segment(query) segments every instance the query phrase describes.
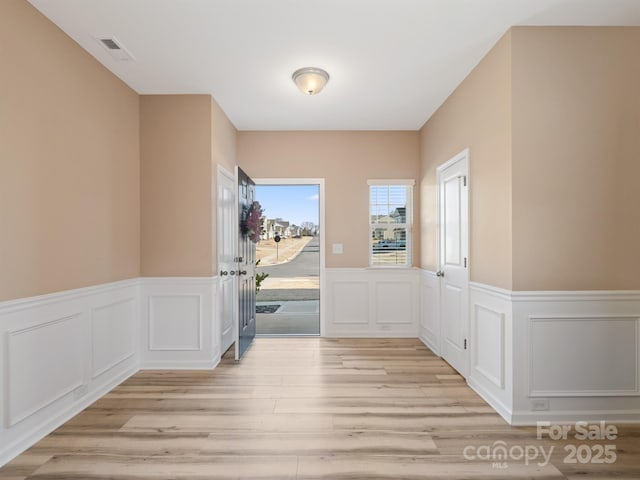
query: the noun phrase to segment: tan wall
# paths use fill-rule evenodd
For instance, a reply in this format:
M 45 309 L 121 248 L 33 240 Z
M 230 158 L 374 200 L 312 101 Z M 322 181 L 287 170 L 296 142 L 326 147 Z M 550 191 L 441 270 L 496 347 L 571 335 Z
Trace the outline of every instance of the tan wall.
M 422 246 L 421 267 L 432 270 L 437 269 L 436 247 L 436 168 L 466 148 L 470 148 L 470 274 L 472 280 L 504 288 L 511 288 L 511 158 L 510 129 L 511 121 L 510 36 L 508 32 L 477 66 L 422 128 L 420 133 L 421 145 L 421 238 Z
M 216 229 L 218 211 L 217 210 L 217 196 L 218 166 L 222 167 L 233 175 L 236 163 L 236 154 L 237 130 L 229 120 L 224 112 L 212 97 L 211 103 L 212 111 L 211 133 L 212 151 L 212 213 L 215 220 L 213 225 L 212 238 L 212 271 L 215 275 L 218 270 L 217 263 L 217 234 Z
M 0 8 L 0 300 L 7 300 L 131 278 L 139 276 L 139 167 L 138 96 L 24 0 L 1 0 Z
M 559 290 L 640 289 L 640 73 L 640 27 L 627 28 L 514 28 L 513 33 L 513 287 L 517 290 Z
M 419 138 L 417 132 L 238 132 L 238 164 L 253 178 L 325 178 L 325 207 L 326 223 L 325 227 L 326 267 L 365 267 L 369 265 L 368 248 L 368 190 L 367 179 L 406 178 L 418 179 L 419 161 Z M 414 204 L 418 211 L 414 212 L 414 243 L 417 250 L 414 254 L 414 265 L 420 257 L 417 224 L 419 215 L 417 187 L 414 196 Z M 330 252 L 332 243 L 343 243 L 344 255 L 335 255 Z
M 142 95 L 140 101 L 141 206 L 142 211 L 141 234 L 141 276 L 209 276 L 213 273 L 212 242 L 212 101 L 210 95 Z

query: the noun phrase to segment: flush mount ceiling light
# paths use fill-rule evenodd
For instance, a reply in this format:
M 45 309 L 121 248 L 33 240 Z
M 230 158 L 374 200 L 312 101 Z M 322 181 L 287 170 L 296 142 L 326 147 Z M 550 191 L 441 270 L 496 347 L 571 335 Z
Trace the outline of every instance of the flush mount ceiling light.
M 315 95 L 321 91 L 329 80 L 329 75 L 326 71 L 319 68 L 311 67 L 307 67 L 296 70 L 291 77 L 299 89 L 304 93 L 310 95 Z

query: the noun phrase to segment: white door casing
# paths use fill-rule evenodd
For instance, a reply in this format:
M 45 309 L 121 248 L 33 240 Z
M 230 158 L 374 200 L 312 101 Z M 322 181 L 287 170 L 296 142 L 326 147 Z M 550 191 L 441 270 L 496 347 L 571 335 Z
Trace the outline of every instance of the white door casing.
M 223 272 L 229 272 L 235 269 L 237 223 L 236 204 L 235 181 L 234 175 L 222 168 L 218 168 L 218 226 L 217 230 L 218 252 L 218 266 L 221 274 L 219 284 L 221 305 L 220 309 L 221 355 L 234 343 L 237 312 L 237 284 L 236 277 L 228 274 L 224 275 Z
M 469 370 L 469 304 L 468 300 L 469 266 L 469 242 L 468 231 L 469 227 L 468 204 L 468 159 L 469 153 L 468 148 L 437 168 L 438 184 L 439 215 L 438 219 L 439 233 L 438 255 L 439 263 L 441 318 L 441 350 L 443 358 L 448 362 L 462 375 L 467 378 Z
M 318 185 L 320 198 L 319 207 L 320 208 L 319 217 L 320 255 L 320 337 L 326 336 L 326 315 L 327 309 L 325 304 L 327 295 L 325 295 L 326 288 L 325 273 L 325 237 L 325 178 L 304 178 L 292 177 L 290 178 L 254 178 L 255 185 Z

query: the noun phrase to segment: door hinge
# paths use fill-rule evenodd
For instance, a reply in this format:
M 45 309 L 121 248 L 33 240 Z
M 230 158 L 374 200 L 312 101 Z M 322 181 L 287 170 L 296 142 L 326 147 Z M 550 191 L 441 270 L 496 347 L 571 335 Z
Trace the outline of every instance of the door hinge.
M 467 347 L 467 340 L 465 337 L 464 342 L 464 348 L 466 351 Z
M 462 176 L 463 182 L 463 186 L 466 187 L 467 185 L 467 176 L 465 175 L 466 176 Z
M 464 261 L 463 262 L 464 264 L 464 268 L 467 268 L 467 257 L 464 257 Z

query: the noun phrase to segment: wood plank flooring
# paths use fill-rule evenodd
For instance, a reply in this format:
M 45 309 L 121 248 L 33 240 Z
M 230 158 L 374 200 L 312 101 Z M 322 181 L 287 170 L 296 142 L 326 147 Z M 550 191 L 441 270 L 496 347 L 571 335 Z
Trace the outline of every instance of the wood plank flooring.
M 239 365 L 228 355 L 214 371 L 141 371 L 0 470 L 0 479 L 283 479 L 521 479 L 571 479 L 640 478 L 640 427 L 622 426 L 616 444 L 617 461 L 612 464 L 565 464 L 565 442 L 536 439 L 535 429 L 510 427 L 445 363 L 415 339 L 369 339 L 258 338 Z M 465 459 L 464 449 L 492 448 L 498 441 L 510 447 L 555 447 L 550 463 L 541 465 L 521 459 L 508 459 L 506 464 L 494 465 L 491 459 Z

